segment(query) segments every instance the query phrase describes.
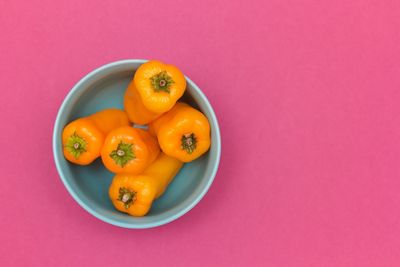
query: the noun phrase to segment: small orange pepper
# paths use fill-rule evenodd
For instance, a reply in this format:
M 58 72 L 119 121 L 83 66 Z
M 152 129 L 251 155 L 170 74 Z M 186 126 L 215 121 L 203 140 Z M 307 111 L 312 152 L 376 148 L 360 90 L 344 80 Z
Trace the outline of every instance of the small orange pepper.
M 86 117 L 80 118 L 71 122 L 64 127 L 62 135 L 63 152 L 66 159 L 73 163 L 81 165 L 88 165 L 100 156 L 100 152 L 106 135 L 114 128 L 129 125 L 128 117 L 124 111 L 116 109 L 106 109 Z
M 148 213 L 154 200 L 161 196 L 175 176 L 184 164 L 182 162 L 174 158 L 168 156 L 161 152 L 157 159 L 145 169 L 143 173 L 139 175 L 125 174 L 118 174 L 114 177 L 109 189 L 109 196 L 116 209 L 122 212 L 127 213 L 133 216 L 143 216 Z
M 153 162 L 160 152 L 157 140 L 144 130 L 127 126 L 125 127 L 117 128 L 108 134 L 104 142 L 101 152 L 102 161 L 108 170 L 114 173 L 125 173 L 138 174 L 144 170 L 147 166 Z
M 171 109 L 179 98 L 183 95 L 186 88 L 186 81 L 184 76 L 178 68 L 172 65 L 165 64 L 159 61 L 151 60 L 141 65 L 136 71 L 134 78 L 134 84 L 145 108 L 151 112 L 158 114 L 164 113 Z
M 211 145 L 210 130 L 210 126 L 207 118 L 199 111 L 183 103 L 177 103 L 174 108 L 157 119 L 149 125 L 149 132 L 157 136 L 160 147 L 163 152 L 168 155 L 176 158 L 184 162 L 189 162 L 195 160 L 206 152 L 207 152 Z

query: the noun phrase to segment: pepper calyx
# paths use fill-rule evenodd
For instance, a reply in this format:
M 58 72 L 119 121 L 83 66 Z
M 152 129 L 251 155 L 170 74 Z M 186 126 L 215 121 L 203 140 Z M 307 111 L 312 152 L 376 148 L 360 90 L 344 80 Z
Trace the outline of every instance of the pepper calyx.
M 116 164 L 123 168 L 128 162 L 136 158 L 135 154 L 133 150 L 133 144 L 126 143 L 122 141 L 118 144 L 118 145 L 116 149 L 112 151 L 109 155 L 114 161 Z
M 87 151 L 86 149 L 87 147 L 87 141 L 76 133 L 75 131 L 70 137 L 68 137 L 65 147 L 69 153 L 70 153 L 76 158 L 74 159 L 78 159 L 81 154 Z
M 150 78 L 151 82 L 151 84 L 155 92 L 159 92 L 161 91 L 165 92 L 170 93 L 170 86 L 174 83 L 175 83 L 171 76 L 165 71 L 163 71 L 159 73 L 154 75 Z
M 118 200 L 124 203 L 125 210 L 126 209 L 127 209 L 133 204 L 136 199 L 136 196 L 137 192 L 127 189 L 129 188 L 122 187 L 120 188 L 119 189 L 119 193 Z
M 197 145 L 197 139 L 194 133 L 190 133 L 182 135 L 181 140 L 181 149 L 186 151 L 188 154 L 192 154 L 195 149 L 196 149 Z

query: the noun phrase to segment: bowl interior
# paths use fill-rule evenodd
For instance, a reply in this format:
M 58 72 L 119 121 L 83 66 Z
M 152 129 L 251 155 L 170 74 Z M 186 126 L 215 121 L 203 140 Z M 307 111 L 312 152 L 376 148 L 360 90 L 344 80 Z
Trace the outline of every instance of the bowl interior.
M 154 202 L 151 210 L 147 216 L 139 218 L 132 217 L 115 210 L 108 196 L 108 189 L 114 175 L 103 166 L 100 159 L 87 166 L 80 166 L 71 164 L 64 159 L 62 151 L 61 136 L 63 127 L 69 122 L 79 117 L 88 115 L 106 108 L 123 108 L 123 96 L 128 84 L 132 78 L 135 70 L 143 61 L 126 61 L 119 64 L 111 64 L 94 71 L 79 82 L 65 99 L 57 118 L 54 135 L 54 151 L 57 167 L 61 177 L 68 190 L 81 206 L 97 217 L 105 221 L 119 226 L 131 228 L 145 228 L 160 225 L 168 222 L 181 216 L 197 203 L 205 193 L 213 180 L 219 161 L 220 148 L 218 127 L 213 111 L 205 97 L 188 78 L 187 90 L 182 100 L 199 109 L 207 116 L 210 122 L 212 131 L 212 145 L 209 152 L 193 162 L 185 165 L 174 179 L 163 196 Z

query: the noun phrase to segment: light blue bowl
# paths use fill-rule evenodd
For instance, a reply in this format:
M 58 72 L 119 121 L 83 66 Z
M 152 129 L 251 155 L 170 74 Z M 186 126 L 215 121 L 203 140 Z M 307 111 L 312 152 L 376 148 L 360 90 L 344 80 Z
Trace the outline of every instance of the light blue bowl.
M 61 137 L 63 128 L 67 123 L 79 117 L 88 115 L 106 108 L 123 108 L 123 96 L 128 84 L 132 78 L 135 71 L 146 60 L 124 60 L 108 64 L 97 69 L 87 75 L 74 86 L 63 102 L 56 118 L 53 135 L 53 149 L 56 166 L 60 176 L 65 186 L 74 199 L 89 213 L 106 222 L 118 226 L 128 228 L 147 228 L 159 226 L 175 220 L 186 213 L 200 201 L 207 191 L 212 183 L 218 168 L 221 150 L 221 143 L 218 123 L 214 111 L 202 91 L 187 77 L 187 90 L 182 100 L 201 110 L 206 115 L 210 122 L 212 144 L 209 152 L 198 159 L 185 165 L 174 179 L 163 196 L 154 202 L 151 211 L 145 217 L 135 218 L 119 212 L 115 210 L 108 196 L 108 191 L 113 175 L 103 167 L 100 158 L 88 166 L 80 166 L 72 164 L 65 160 L 62 149 Z

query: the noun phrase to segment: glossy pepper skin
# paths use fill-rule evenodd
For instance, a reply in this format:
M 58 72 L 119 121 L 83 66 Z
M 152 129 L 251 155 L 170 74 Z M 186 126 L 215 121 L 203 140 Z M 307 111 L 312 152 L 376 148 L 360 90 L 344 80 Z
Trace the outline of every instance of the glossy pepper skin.
M 156 159 L 160 151 L 157 141 L 154 137 L 144 130 L 135 128 L 128 126 L 115 129 L 108 134 L 104 142 L 104 144 L 101 150 L 101 155 L 103 163 L 108 170 L 114 173 L 125 173 L 138 174 L 141 172 Z
M 136 124 L 144 125 L 149 123 L 157 118 L 163 114 L 161 114 L 152 112 L 145 107 L 137 90 L 134 83 L 133 79 L 128 86 L 124 96 L 124 108 L 128 116 L 130 121 Z
M 179 171 L 183 165 L 182 162 L 174 158 L 168 156 L 161 152 L 157 159 L 149 166 L 145 169 L 143 173 L 139 175 L 125 174 L 117 174 L 114 178 L 109 189 L 109 196 L 116 209 L 122 212 L 127 213 L 133 216 L 143 216 L 148 213 L 154 200 L 161 196 L 165 191 L 168 185 Z
M 206 117 L 199 111 L 183 103 L 177 103 L 173 109 L 166 113 L 149 125 L 149 132 L 157 136 L 161 149 L 164 153 L 172 157 L 174 157 L 184 162 L 191 162 L 207 152 L 211 145 L 210 130 L 210 126 Z
M 71 162 L 80 165 L 87 165 L 94 161 L 99 156 L 105 137 L 112 129 L 130 124 L 127 116 L 124 111 L 116 109 L 106 109 L 86 117 L 80 118 L 71 122 L 64 127 L 62 135 L 63 152 L 66 159 Z
M 141 65 L 137 70 L 134 76 L 134 84 L 137 90 L 141 100 L 148 111 L 158 114 L 164 113 L 171 109 L 179 98 L 183 95 L 186 88 L 186 81 L 184 76 L 178 68 L 172 65 L 165 64 L 159 61 L 151 60 Z

